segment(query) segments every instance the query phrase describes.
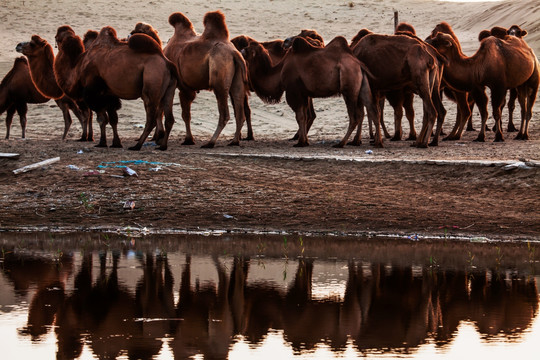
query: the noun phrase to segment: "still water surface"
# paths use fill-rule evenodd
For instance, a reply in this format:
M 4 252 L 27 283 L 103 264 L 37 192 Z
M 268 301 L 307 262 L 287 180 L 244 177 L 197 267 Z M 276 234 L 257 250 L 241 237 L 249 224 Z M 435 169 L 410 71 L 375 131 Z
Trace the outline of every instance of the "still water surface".
M 290 236 L 150 236 L 138 238 L 84 234 L 63 236 L 42 234 L 10 235 L 0 234 L 1 255 L 0 298 L 0 341 L 3 359 L 266 359 L 330 359 L 383 358 L 436 359 L 530 359 L 540 354 L 539 287 L 537 243 L 510 244 L 440 240 L 349 239 Z

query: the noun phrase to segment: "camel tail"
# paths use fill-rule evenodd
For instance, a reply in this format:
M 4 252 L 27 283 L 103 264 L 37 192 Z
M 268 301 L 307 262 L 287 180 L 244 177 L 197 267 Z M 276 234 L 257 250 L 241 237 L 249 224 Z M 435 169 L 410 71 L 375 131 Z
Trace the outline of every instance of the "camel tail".
M 235 51 L 234 54 L 235 72 L 236 74 L 240 74 L 243 85 L 244 83 L 245 93 L 247 97 L 249 94 L 249 83 L 247 67 L 244 59 L 240 53 L 241 52 Z

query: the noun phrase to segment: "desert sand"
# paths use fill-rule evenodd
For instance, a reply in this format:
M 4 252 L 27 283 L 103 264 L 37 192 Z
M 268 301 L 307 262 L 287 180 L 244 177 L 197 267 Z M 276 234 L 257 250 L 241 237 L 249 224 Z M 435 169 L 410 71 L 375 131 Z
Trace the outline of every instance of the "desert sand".
M 408 141 L 392 142 L 385 140 L 385 149 L 371 149 L 365 128 L 362 146 L 334 149 L 330 146 L 343 136 L 348 121 L 342 98 L 315 99 L 317 118 L 309 134 L 311 146 L 303 149 L 293 148 L 289 139 L 297 129 L 293 114 L 285 102 L 273 105 L 263 104 L 253 93 L 250 98 L 255 140 L 234 148 L 225 146 L 234 133 L 234 121 L 229 122 L 214 149 L 200 149 L 199 145 L 209 139 L 217 124 L 217 107 L 213 93 L 201 91 L 192 107 L 192 129 L 197 143 L 195 147 L 180 146 L 185 132 L 177 99 L 174 106 L 176 121 L 167 152 L 160 153 L 147 146 L 137 153 L 127 151 L 141 133 L 144 122 L 144 110 L 141 100 L 125 101 L 119 113 L 119 130 L 125 149 L 95 149 L 92 144 L 76 142 L 82 131 L 75 118 L 66 142 L 61 141 L 63 122 L 60 111 L 53 102 L 29 106 L 27 140 L 20 140 L 20 127 L 15 116 L 10 140 L 0 139 L 0 151 L 21 153 L 20 160 L 2 162 L 0 174 L 0 230 L 40 226 L 44 228 L 81 229 L 82 219 L 92 228 L 107 229 L 125 226 L 186 229 L 285 229 L 290 231 L 416 233 L 433 234 L 450 225 L 463 234 L 537 237 L 540 232 L 538 201 L 540 194 L 538 166 L 528 170 L 506 171 L 497 166 L 521 160 L 540 161 L 540 114 L 536 105 L 530 129 L 532 141 L 513 141 L 513 134 L 505 134 L 505 143 L 493 143 L 493 132 L 488 133 L 486 143 L 472 143 L 477 133 L 466 133 L 461 141 L 447 142 L 428 149 L 411 148 Z M 71 25 L 78 34 L 107 25 L 113 26 L 121 37 L 127 35 L 137 22 L 147 22 L 157 29 L 164 43 L 171 37 L 173 30 L 166 20 L 171 13 L 181 11 L 192 21 L 197 32 L 203 32 L 202 20 L 205 12 L 219 10 L 225 14 L 231 37 L 244 33 L 261 41 L 287 38 L 303 29 L 315 29 L 328 41 L 339 34 L 350 40 L 362 27 L 381 33 L 393 33 L 395 10 L 400 20 L 412 24 L 421 38 L 426 37 L 437 23 L 445 21 L 453 26 L 466 54 L 472 55 L 478 46 L 477 35 L 482 29 L 517 24 L 530 32 L 526 39 L 536 53 L 540 54 L 540 5 L 537 0 L 519 1 L 464 2 L 426 0 L 368 1 L 211 0 L 200 2 L 177 0 L 131 1 L 5 0 L 0 3 L 0 79 L 8 72 L 18 54 L 14 46 L 36 34 L 53 43 L 56 29 L 63 24 Z M 158 173 L 139 166 L 139 177 L 129 182 L 108 177 L 117 173 L 110 167 L 98 180 L 68 171 L 67 165 L 75 165 L 87 172 L 105 161 L 140 160 L 179 164 L 185 168 L 168 166 Z M 14 176 L 10 170 L 38 161 L 59 156 L 61 161 L 47 169 Z M 455 118 L 455 105 L 445 100 L 447 111 L 445 130 L 450 130 Z M 425 164 L 433 160 L 470 162 L 454 166 L 441 167 Z M 393 134 L 393 114 L 389 105 L 385 107 L 385 123 Z M 126 212 L 122 205 L 129 199 L 136 200 L 136 212 Z M 416 129 L 421 127 L 421 104 L 416 101 Z M 475 127 L 479 128 L 479 114 L 474 110 Z M 358 166 L 348 166 L 347 161 L 358 161 Z M 503 112 L 503 125 L 507 118 L 506 108 Z M 474 162 L 496 166 L 487 167 Z

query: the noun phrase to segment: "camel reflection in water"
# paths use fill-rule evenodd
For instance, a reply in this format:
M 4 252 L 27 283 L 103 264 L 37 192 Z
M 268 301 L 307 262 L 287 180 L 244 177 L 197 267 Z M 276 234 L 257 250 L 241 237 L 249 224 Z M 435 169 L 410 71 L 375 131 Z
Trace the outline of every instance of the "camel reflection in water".
M 225 359 L 240 335 L 251 344 L 261 344 L 270 331 L 281 330 L 296 353 L 313 349 L 323 341 L 335 352 L 343 351 L 351 340 L 355 349 L 362 352 L 378 349 L 409 352 L 432 338 L 440 347 L 452 341 L 461 321 L 473 321 L 481 335 L 488 339 L 492 336 L 518 336 L 530 326 L 538 311 L 538 289 L 535 281 L 487 269 L 475 271 L 452 271 L 426 267 L 392 267 L 384 264 L 349 261 L 347 265 L 348 277 L 342 298 L 315 299 L 312 294 L 314 268 L 318 260 L 299 258 L 294 278 L 285 289 L 270 281 L 247 281 L 251 263 L 249 258 L 239 257 L 228 258 L 213 256 L 211 261 L 217 272 L 216 281 L 191 283 L 193 258 L 188 254 L 181 272 L 177 302 L 173 291 L 174 279 L 167 257 L 149 253 L 137 255 L 141 274 L 134 293 L 118 277 L 118 265 L 122 256 L 119 252 L 99 253 L 99 274 L 92 280 L 93 253 L 85 254 L 74 280 L 74 291 L 66 291 L 66 279 L 73 270 L 73 259 L 67 258 L 54 268 L 49 260 L 7 256 L 3 271 L 17 291 L 22 291 L 34 282 L 38 286 L 30 306 L 27 326 L 24 332 L 36 339 L 54 324 L 57 338 L 57 359 L 78 359 L 86 343 L 97 358 L 114 359 L 122 355 L 130 358 L 151 359 L 160 352 L 165 338 L 175 358 L 185 358 L 200 354 L 206 359 Z M 107 255 L 111 258 L 112 266 L 107 266 Z

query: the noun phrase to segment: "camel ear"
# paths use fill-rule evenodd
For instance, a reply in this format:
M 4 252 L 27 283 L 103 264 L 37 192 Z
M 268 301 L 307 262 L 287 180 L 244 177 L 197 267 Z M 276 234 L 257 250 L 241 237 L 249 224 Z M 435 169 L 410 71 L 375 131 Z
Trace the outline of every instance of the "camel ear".
M 526 30 L 522 30 L 520 34 L 521 37 L 525 37 L 528 33 Z

